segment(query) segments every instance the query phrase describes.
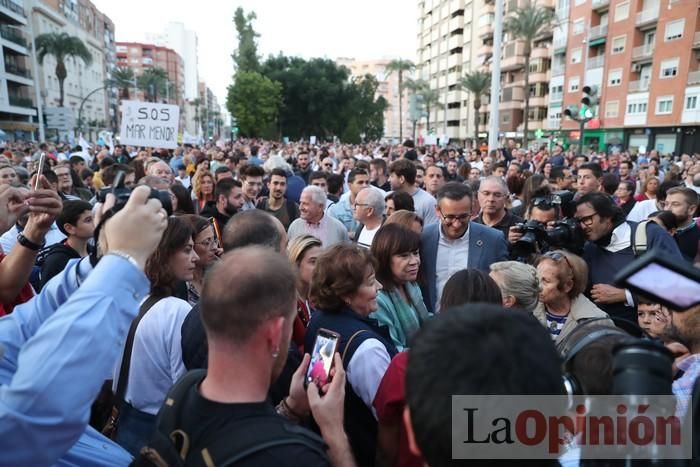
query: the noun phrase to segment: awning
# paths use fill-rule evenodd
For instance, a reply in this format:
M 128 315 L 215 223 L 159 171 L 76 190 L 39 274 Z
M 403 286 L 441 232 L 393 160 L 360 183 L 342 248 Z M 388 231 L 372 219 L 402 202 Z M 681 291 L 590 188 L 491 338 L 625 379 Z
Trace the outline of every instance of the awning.
M 28 122 L 10 121 L 0 121 L 0 129 L 11 131 L 15 131 L 17 130 L 30 132 L 36 130 L 38 127 L 38 125 L 33 123 Z
M 589 47 L 600 45 L 605 43 L 606 41 L 606 37 L 603 37 L 596 39 L 589 42 Z

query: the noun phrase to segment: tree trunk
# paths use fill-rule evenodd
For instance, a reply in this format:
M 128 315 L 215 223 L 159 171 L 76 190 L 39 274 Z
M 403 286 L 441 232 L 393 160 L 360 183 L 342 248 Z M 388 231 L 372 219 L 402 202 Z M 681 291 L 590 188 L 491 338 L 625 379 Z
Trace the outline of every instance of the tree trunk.
M 479 110 L 481 106 L 481 101 L 480 96 L 476 95 L 474 101 L 475 119 L 474 124 L 475 128 L 473 149 L 477 149 L 478 145 L 479 121 L 480 119 Z
M 526 42 L 524 53 L 525 57 L 525 110 L 523 132 L 523 147 L 526 151 L 528 147 L 529 106 L 529 100 L 530 96 L 529 91 L 529 69 L 531 50 L 531 46 L 530 42 Z
M 64 83 L 67 76 L 67 73 L 64 62 L 58 61 L 55 69 L 55 73 L 59 83 L 59 107 L 64 107 Z
M 399 144 L 402 144 L 403 140 L 402 135 L 402 126 L 403 122 L 402 113 L 402 105 L 403 87 L 402 83 L 403 79 L 403 73 L 400 69 L 398 73 L 399 83 L 399 127 L 400 131 L 399 136 Z

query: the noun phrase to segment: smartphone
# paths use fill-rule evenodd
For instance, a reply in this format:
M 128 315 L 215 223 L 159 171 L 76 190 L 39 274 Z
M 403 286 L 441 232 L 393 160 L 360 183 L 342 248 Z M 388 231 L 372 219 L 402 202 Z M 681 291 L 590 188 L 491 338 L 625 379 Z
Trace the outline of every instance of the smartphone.
M 329 382 L 330 378 L 330 372 L 332 368 L 334 356 L 337 350 L 340 339 L 340 335 L 327 329 L 321 328 L 318 332 L 314 343 L 313 350 L 311 354 L 311 358 L 304 382 L 306 387 L 311 383 L 315 384 L 320 388 Z
M 632 292 L 646 297 L 674 311 L 683 311 L 700 304 L 700 270 L 686 263 L 669 260 L 663 253 L 657 250 L 652 250 L 621 270 L 615 278 L 616 283 Z
M 218 248 L 222 245 L 222 238 L 221 229 L 219 224 L 217 220 L 213 217 L 209 218 L 209 220 L 213 228 Z
M 40 185 L 40 179 L 43 173 L 45 163 L 46 155 L 43 151 L 40 156 L 38 168 L 36 174 L 36 176 L 34 190 L 38 190 L 38 189 Z

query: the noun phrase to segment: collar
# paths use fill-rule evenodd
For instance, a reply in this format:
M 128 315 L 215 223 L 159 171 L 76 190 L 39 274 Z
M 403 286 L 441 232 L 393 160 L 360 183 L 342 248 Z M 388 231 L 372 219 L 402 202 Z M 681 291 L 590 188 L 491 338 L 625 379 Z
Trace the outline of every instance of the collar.
M 325 214 L 324 212 L 321 218 L 318 222 L 311 222 L 307 220 L 305 220 L 306 224 L 312 226 L 319 227 L 323 222 L 325 218 Z
M 445 236 L 443 232 L 442 226 L 441 222 L 438 227 L 439 235 L 439 239 L 444 240 L 447 242 L 453 243 L 467 241 L 468 243 L 469 238 L 469 234 L 470 230 L 468 225 L 466 232 L 459 238 L 457 239 L 451 239 Z
M 695 219 L 691 219 L 691 222 L 685 227 L 681 228 L 677 228 L 675 234 L 677 236 L 696 227 L 697 223 Z
M 510 217 L 512 216 L 509 211 L 505 208 L 505 213 L 503 217 L 496 223 L 492 226 L 490 226 L 495 228 L 499 226 L 509 225 L 510 221 Z M 480 224 L 486 225 L 483 219 L 483 211 L 481 211 L 478 216 L 478 220 Z
M 623 222 L 613 230 L 610 235 L 610 239 L 607 246 L 600 245 L 607 250 L 613 253 L 625 249 L 631 245 L 631 228 L 627 222 Z

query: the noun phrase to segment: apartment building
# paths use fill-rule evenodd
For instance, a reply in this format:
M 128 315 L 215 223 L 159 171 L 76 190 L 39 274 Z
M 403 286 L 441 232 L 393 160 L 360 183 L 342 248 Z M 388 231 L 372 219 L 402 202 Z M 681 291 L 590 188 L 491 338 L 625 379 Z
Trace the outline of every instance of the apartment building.
M 353 78 L 360 78 L 368 74 L 374 76 L 379 84 L 376 94 L 377 97 L 382 96 L 390 104 L 384 114 L 384 138 L 391 140 L 398 140 L 400 135 L 400 121 L 403 120 L 403 126 L 402 135 L 404 139 L 413 137 L 413 125 L 409 117 L 409 90 L 404 91 L 401 107 L 399 103 L 400 98 L 398 72 L 388 73 L 385 67 L 392 61 L 388 59 L 370 60 L 360 60 L 352 58 L 337 58 L 336 63 L 349 69 Z M 413 78 L 413 73 L 405 72 L 403 76 L 404 80 Z
M 595 117 L 587 126 L 584 135 L 584 145 L 600 149 L 623 148 L 645 151 L 656 149 L 663 153 L 700 151 L 700 7 L 699 0 L 573 0 L 557 14 L 568 12 L 568 33 L 555 32 L 555 53 L 552 66 L 557 68 L 557 76 L 552 79 L 550 92 L 561 90 L 563 108 L 580 102 L 582 86 L 596 86 L 601 99 Z M 560 123 L 562 140 L 578 139 L 577 124 L 565 118 Z M 557 108 L 549 105 L 550 126 L 556 126 Z M 561 46 L 565 37 L 567 45 Z
M 526 45 L 524 41 L 516 40 L 507 33 L 504 34 L 501 56 L 501 74 L 499 100 L 499 127 L 501 137 L 523 139 L 524 121 L 528 117 L 529 142 L 535 140 L 535 131 L 548 129 L 548 110 L 550 95 L 550 81 L 552 77 L 553 33 L 548 32 L 535 40 L 531 47 L 530 62 L 527 70 L 525 53 Z M 493 40 L 495 0 L 483 0 L 484 4 L 479 21 L 479 37 L 481 44 L 479 51 L 479 67 L 483 70 L 489 70 L 493 53 Z M 480 109 L 480 132 L 486 137 L 490 118 L 489 113 L 489 99 L 482 99 L 482 105 Z M 509 0 L 504 3 L 504 17 L 525 4 L 528 0 Z M 535 4 L 542 8 L 555 9 L 554 0 L 534 0 Z M 525 115 L 525 98 L 529 99 L 529 115 Z M 525 89 L 525 74 L 529 75 L 528 90 Z
M 110 92 L 105 86 L 105 82 L 114 66 L 115 60 L 114 23 L 88 0 L 25 0 L 25 6 L 30 14 L 34 36 L 46 33 L 65 33 L 80 38 L 92 55 L 92 63 L 88 66 L 80 60 L 66 60 L 67 76 L 64 85 L 64 107 L 73 110 L 73 117 L 77 118 L 82 103 L 83 128 L 89 130 L 116 129 L 118 116 L 116 94 Z M 59 87 L 55 72 L 56 62 L 53 56 L 47 55 L 37 71 L 44 108 L 58 107 L 59 102 Z
M 178 53 L 184 62 L 184 70 L 185 78 L 184 91 L 186 100 L 193 100 L 197 98 L 198 94 L 198 40 L 195 32 L 186 28 L 182 22 L 170 22 L 161 33 L 145 33 L 145 41 L 160 46 L 168 47 Z
M 165 47 L 137 42 L 116 42 L 116 48 L 117 66 L 132 68 L 137 79 L 146 70 L 150 68 L 159 68 L 167 71 L 168 84 L 164 90 L 158 92 L 158 101 L 177 105 L 181 107 L 184 105 L 184 88 L 185 84 L 183 59 L 172 49 Z M 138 90 L 130 97 L 134 100 L 145 100 L 145 94 L 143 90 Z
M 0 0 L 0 44 L 2 51 L 0 58 L 0 127 L 5 133 L 7 139 L 31 139 L 30 135 L 37 129 L 36 120 L 37 113 L 34 100 L 35 95 L 34 82 L 31 66 L 31 39 L 26 11 L 21 1 L 5 0 Z
M 418 129 L 422 138 L 430 134 L 438 136 L 447 136 L 451 142 L 471 142 L 474 137 L 474 119 L 478 117 L 473 108 L 473 97 L 461 88 L 461 79 L 465 73 L 479 65 L 479 60 L 484 58 L 489 47 L 483 47 L 485 38 L 488 44 L 488 28 L 492 37 L 493 6 L 484 5 L 483 0 L 419 0 L 417 15 L 417 62 L 416 77 L 427 81 L 431 88 L 439 92 L 441 106 L 431 109 L 429 117 L 419 122 Z

